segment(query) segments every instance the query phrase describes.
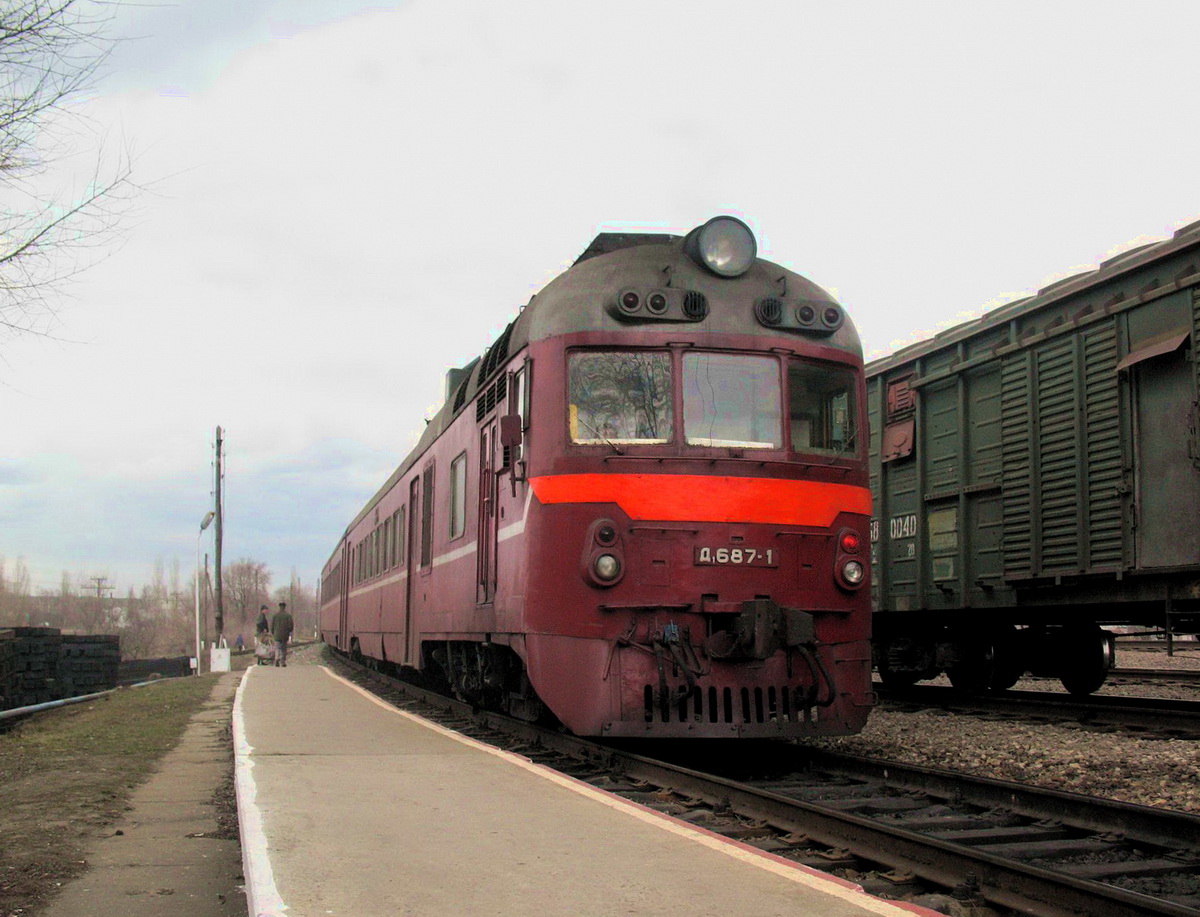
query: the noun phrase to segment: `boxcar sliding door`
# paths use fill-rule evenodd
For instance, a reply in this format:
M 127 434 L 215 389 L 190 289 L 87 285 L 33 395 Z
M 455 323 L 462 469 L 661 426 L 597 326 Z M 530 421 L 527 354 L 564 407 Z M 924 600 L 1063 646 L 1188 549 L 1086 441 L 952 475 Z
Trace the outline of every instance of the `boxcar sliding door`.
M 1200 564 L 1200 528 L 1194 522 L 1200 515 L 1200 470 L 1188 450 L 1190 426 L 1196 422 L 1193 372 L 1186 347 L 1139 361 L 1133 368 L 1134 398 L 1136 406 L 1135 457 L 1137 522 L 1136 535 L 1136 565 L 1141 568 Z

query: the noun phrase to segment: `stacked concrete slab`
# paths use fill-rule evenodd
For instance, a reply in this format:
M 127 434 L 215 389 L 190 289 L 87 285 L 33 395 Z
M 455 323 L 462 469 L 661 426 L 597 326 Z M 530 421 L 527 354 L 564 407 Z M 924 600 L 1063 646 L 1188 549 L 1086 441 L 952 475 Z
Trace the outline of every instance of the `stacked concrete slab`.
M 9 709 L 43 703 L 108 689 L 116 686 L 120 658 L 119 637 L 114 635 L 86 636 L 63 635 L 58 628 L 25 626 L 0 629 L 0 709 Z
M 0 709 L 6 709 L 12 705 L 8 703 L 15 693 L 16 687 L 16 644 L 14 632 L 10 629 L 0 629 Z
M 61 631 L 57 628 L 43 627 L 14 627 L 13 631 L 16 638 L 16 688 L 11 706 L 18 707 L 48 702 L 62 698 L 59 674 L 59 661 L 62 639 Z
M 63 635 L 59 669 L 66 697 L 82 695 L 110 689 L 117 685 L 120 660 L 119 636 L 114 635 Z

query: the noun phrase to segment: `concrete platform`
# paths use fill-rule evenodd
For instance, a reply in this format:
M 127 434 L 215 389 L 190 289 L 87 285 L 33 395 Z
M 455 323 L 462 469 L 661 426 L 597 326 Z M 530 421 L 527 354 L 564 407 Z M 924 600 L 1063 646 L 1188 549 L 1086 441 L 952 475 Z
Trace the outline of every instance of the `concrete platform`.
M 614 915 L 745 917 L 796 915 L 908 917 L 932 912 L 871 897 L 853 885 L 670 818 L 388 706 L 321 666 L 248 669 L 240 683 L 234 706 L 234 735 L 244 868 L 251 915 L 301 917 L 393 917 L 397 915 Z

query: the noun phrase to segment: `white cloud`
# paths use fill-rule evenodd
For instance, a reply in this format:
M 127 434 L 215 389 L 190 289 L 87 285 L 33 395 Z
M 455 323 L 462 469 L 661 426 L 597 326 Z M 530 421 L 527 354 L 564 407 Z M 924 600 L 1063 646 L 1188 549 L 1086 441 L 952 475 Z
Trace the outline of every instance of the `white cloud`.
M 945 3 L 828 5 L 695 3 L 519 4 L 417 2 L 378 12 L 356 3 L 189 3 L 129 12 L 140 40 L 114 58 L 127 64 L 88 112 L 137 146 L 139 178 L 152 184 L 120 250 L 82 279 L 63 314 L 62 336 L 84 345 L 27 340 L 8 345 L 0 369 L 8 455 L 36 476 L 0 486 L 0 555 L 27 555 L 56 582 L 56 568 L 102 563 L 135 580 L 160 555 L 189 556 L 208 495 L 213 427 L 229 429 L 231 550 L 313 573 L 344 524 L 412 443 L 441 397 L 444 371 L 479 354 L 535 291 L 570 263 L 604 224 L 687 230 L 717 212 L 743 212 L 761 234 L 762 253 L 839 292 L 872 355 L 979 308 L 1005 291 L 1032 289 L 1068 264 L 1099 261 L 1112 246 L 1139 234 L 1161 235 L 1199 209 L 1188 199 L 1200 131 L 1187 115 L 1191 34 L 1200 9 L 1068 3 L 984 9 Z M 96 537 L 118 508 L 120 536 Z M 334 463 L 330 442 L 356 445 Z

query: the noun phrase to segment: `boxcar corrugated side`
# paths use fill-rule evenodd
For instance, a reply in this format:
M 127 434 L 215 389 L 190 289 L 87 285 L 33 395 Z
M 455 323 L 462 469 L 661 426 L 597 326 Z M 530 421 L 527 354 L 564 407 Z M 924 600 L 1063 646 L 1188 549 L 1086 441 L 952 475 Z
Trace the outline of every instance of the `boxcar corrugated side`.
M 868 365 L 868 408 L 871 430 L 871 480 L 875 501 L 872 544 L 876 663 L 886 681 L 902 684 L 946 672 L 957 686 L 973 690 L 1009 688 L 1026 670 L 1059 676 L 1070 691 L 1087 694 L 1101 685 L 1113 660 L 1112 638 L 1102 625 L 1134 625 L 1194 633 L 1200 620 L 1200 443 L 1197 431 L 1197 344 L 1200 339 L 1200 224 L 1192 224 L 1166 240 L 1125 253 L 1083 273 Z

